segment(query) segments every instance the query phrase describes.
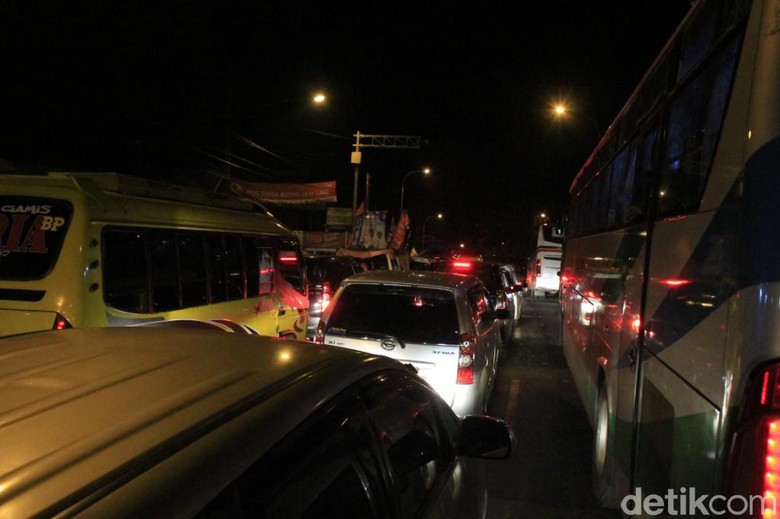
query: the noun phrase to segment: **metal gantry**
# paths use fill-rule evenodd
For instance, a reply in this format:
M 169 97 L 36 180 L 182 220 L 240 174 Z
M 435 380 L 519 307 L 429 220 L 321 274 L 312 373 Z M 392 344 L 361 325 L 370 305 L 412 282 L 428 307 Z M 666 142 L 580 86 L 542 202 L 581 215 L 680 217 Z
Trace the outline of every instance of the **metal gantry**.
M 417 136 L 389 135 L 369 134 L 362 134 L 359 130 L 353 136 L 355 137 L 354 150 L 351 157 L 351 163 L 355 165 L 354 174 L 353 191 L 352 212 L 353 226 L 357 208 L 357 196 L 359 177 L 361 158 L 361 148 L 384 148 L 407 149 L 420 149 L 423 137 Z

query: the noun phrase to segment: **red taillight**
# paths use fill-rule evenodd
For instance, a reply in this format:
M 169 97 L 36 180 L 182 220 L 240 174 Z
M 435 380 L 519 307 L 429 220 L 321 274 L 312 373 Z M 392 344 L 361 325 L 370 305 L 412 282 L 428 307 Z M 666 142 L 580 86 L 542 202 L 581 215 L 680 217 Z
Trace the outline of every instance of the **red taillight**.
M 314 343 L 319 344 L 324 344 L 324 325 L 321 321 L 315 330 L 313 341 Z
M 52 328 L 54 330 L 60 330 L 72 328 L 71 324 L 61 315 L 57 314 L 54 322 Z
M 762 513 L 763 518 L 768 519 L 776 517 L 776 504 L 780 498 L 780 418 L 769 421 L 767 425 L 765 449 L 765 458 L 763 480 L 763 495 L 764 499 Z
M 288 265 L 294 265 L 298 263 L 298 259 L 296 251 L 279 251 L 279 260 L 281 264 Z
M 465 334 L 461 336 L 460 349 L 458 363 L 457 384 L 465 385 L 474 383 L 475 379 L 475 350 L 474 348 L 476 339 L 472 335 Z
M 535 264 L 535 268 L 536 274 L 537 276 L 541 275 L 541 260 L 537 259 Z
M 453 269 L 460 270 L 464 270 L 471 269 L 472 265 L 472 263 L 468 261 L 454 261 L 452 264 Z
M 751 379 L 741 414 L 733 448 L 729 462 L 728 477 L 729 494 L 746 498 L 749 502 L 753 502 L 753 498 L 761 498 L 761 510 L 753 508 L 750 517 L 766 519 L 778 517 L 778 502 L 780 502 L 780 365 L 774 365 L 762 370 Z
M 660 283 L 670 287 L 677 287 L 689 284 L 692 280 L 684 279 L 671 278 L 669 279 L 664 279 L 660 280 Z
M 329 282 L 323 282 L 323 287 L 321 303 L 321 310 L 325 310 L 328 306 L 330 302 L 332 292 L 331 290 L 331 286 Z

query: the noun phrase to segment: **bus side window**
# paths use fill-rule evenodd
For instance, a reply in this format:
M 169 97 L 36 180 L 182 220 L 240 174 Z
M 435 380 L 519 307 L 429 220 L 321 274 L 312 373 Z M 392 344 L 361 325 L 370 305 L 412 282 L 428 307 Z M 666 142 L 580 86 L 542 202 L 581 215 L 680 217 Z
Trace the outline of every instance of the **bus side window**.
M 245 298 L 244 287 L 243 260 L 241 253 L 240 238 L 236 235 L 223 235 L 224 251 L 224 261 L 227 296 L 227 300 L 238 300 Z
M 106 305 L 117 310 L 136 313 L 149 313 L 149 281 L 143 232 L 136 230 L 109 230 L 102 231 L 102 255 L 104 298 Z
M 226 300 L 226 295 L 227 291 L 226 287 L 225 266 L 225 249 L 221 235 L 208 235 L 207 238 L 211 294 L 210 301 L 212 303 L 222 302 Z
M 709 57 L 709 61 L 685 84 L 675 94 L 669 114 L 666 149 L 658 196 L 658 211 L 660 216 L 668 216 L 693 212 L 698 210 L 705 184 L 712 162 L 725 111 L 725 107 L 730 93 L 739 44 L 735 37 L 722 51 Z
M 627 147 L 624 148 L 616 158 L 613 164 L 612 195 L 610 198 L 609 227 L 620 226 L 627 224 L 629 220 L 629 209 L 631 202 L 634 186 L 634 178 L 636 154 L 636 140 L 632 140 Z
M 206 265 L 205 247 L 202 233 L 177 233 L 177 240 L 180 274 L 182 307 L 185 308 L 203 305 L 207 304 L 208 292 L 208 279 Z
M 180 308 L 178 264 L 175 235 L 173 231 L 157 230 L 148 231 L 148 239 L 150 251 L 152 280 L 152 312 L 161 312 Z
M 252 236 L 243 236 L 241 241 L 243 260 L 243 267 L 246 273 L 246 298 L 252 298 L 259 295 L 259 286 L 260 282 L 259 263 L 257 249 L 256 238 Z

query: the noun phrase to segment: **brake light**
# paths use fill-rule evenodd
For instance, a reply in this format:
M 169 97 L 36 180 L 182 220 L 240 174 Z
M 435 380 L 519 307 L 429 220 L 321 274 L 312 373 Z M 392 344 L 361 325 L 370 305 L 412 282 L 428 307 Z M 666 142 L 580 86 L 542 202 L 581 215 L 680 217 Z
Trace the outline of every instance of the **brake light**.
M 324 325 L 321 321 L 315 330 L 313 341 L 314 343 L 319 344 L 324 344 Z
M 685 279 L 669 278 L 671 279 L 664 279 L 660 280 L 660 283 L 670 287 L 677 287 L 689 284 L 691 283 L 691 280 Z
M 464 385 L 473 384 L 475 379 L 475 349 L 476 339 L 472 336 L 464 333 L 461 337 L 458 363 L 457 384 Z
M 765 460 L 763 492 L 764 501 L 762 508 L 762 517 L 767 518 L 775 518 L 777 501 L 780 496 L 780 419 L 775 419 L 767 424 L 767 436 L 765 448 L 766 456 Z
M 471 269 L 472 265 L 472 263 L 467 261 L 455 261 L 451 264 L 454 269 L 461 270 Z
M 750 382 L 744 403 L 729 464 L 728 477 L 728 490 L 730 494 L 745 497 L 751 503 L 754 497 L 761 497 L 761 510 L 753 509 L 751 517 L 767 519 L 776 518 L 780 499 L 780 365 L 773 365 L 760 371 Z
M 56 316 L 52 328 L 54 330 L 58 330 L 69 329 L 73 327 L 61 314 L 56 314 Z
M 537 259 L 535 264 L 535 268 L 536 274 L 537 276 L 541 275 L 541 260 L 539 259 Z
M 324 311 L 328 306 L 330 302 L 331 298 L 332 291 L 330 283 L 326 281 L 327 282 L 323 282 L 323 287 L 321 303 L 321 310 Z
M 281 264 L 288 265 L 294 265 L 298 263 L 298 259 L 296 251 L 279 251 L 279 260 Z

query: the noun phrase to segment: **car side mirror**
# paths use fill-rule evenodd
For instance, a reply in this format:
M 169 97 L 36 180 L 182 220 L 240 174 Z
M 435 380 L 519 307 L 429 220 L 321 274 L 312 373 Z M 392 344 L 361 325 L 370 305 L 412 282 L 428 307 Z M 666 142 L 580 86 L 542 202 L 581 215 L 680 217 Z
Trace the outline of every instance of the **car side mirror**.
M 502 319 L 500 320 L 508 319 L 512 318 L 512 315 L 509 310 L 505 309 L 498 309 L 493 313 L 493 317 L 496 319 Z
M 489 459 L 505 459 L 510 456 L 515 439 L 510 426 L 501 419 L 481 415 L 471 415 L 463 418 L 461 422 L 458 449 L 458 454 L 462 456 Z

